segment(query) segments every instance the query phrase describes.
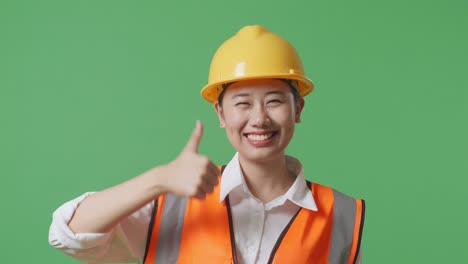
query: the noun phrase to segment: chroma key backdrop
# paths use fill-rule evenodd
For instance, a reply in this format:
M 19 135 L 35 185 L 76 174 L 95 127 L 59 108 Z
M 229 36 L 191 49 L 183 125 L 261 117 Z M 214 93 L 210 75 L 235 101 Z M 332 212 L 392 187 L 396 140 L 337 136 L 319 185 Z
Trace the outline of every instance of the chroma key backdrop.
M 468 255 L 468 80 L 468 2 L 459 0 L 331 1 L 265 1 L 144 1 L 43 1 L 1 0 L 0 5 L 0 165 L 1 187 L 0 263 L 79 263 L 48 245 L 48 231 L 53 211 L 63 203 L 87 191 L 98 191 L 129 179 L 155 166 L 169 162 L 179 154 L 198 118 L 206 127 L 199 151 L 221 165 L 229 161 L 234 152 L 219 124 L 212 106 L 201 98 L 200 90 L 206 82 L 211 58 L 219 45 L 245 25 L 260 24 L 289 40 L 300 53 L 307 75 L 316 83 L 316 89 L 307 97 L 302 120 L 286 153 L 301 159 L 308 180 L 331 186 L 347 194 L 365 199 L 367 207 L 362 247 L 363 263 L 467 263 Z

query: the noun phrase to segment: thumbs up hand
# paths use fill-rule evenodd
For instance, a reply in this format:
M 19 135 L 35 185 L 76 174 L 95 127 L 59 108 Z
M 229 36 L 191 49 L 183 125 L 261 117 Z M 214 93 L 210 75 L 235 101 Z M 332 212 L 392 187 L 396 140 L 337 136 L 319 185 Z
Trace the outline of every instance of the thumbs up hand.
M 202 199 L 205 197 L 206 193 L 212 193 L 214 186 L 218 184 L 218 178 L 219 170 L 208 157 L 199 154 L 198 150 L 201 140 L 203 132 L 203 126 L 201 121 L 197 121 L 196 126 L 186 145 L 177 158 L 173 161 L 165 166 L 164 171 L 164 175 L 167 192 L 186 197 L 196 197 Z

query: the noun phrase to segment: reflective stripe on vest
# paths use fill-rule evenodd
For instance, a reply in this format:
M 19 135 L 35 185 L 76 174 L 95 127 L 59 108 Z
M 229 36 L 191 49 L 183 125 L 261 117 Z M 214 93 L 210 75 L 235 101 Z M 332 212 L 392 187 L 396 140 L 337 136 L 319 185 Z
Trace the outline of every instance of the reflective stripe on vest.
M 159 197 L 156 203 L 149 234 L 144 263 L 237 263 L 233 231 L 228 196 L 224 202 L 219 202 L 220 185 L 218 185 L 212 194 L 207 195 L 205 200 L 189 199 L 169 194 Z M 355 263 L 359 249 L 362 231 L 364 211 L 364 201 L 352 198 L 328 187 L 313 183 L 309 185 L 319 211 L 300 209 L 283 231 L 276 243 L 271 253 L 269 263 L 327 263 L 332 264 Z

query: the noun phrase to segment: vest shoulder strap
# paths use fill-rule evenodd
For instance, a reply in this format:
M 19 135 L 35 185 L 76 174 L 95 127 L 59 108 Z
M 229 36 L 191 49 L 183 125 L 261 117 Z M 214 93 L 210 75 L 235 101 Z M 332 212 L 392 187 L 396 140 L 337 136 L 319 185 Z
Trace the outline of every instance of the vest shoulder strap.
M 362 199 L 356 199 L 337 190 L 326 186 L 315 183 L 310 183 L 311 189 L 315 200 L 319 205 L 323 206 L 323 199 L 328 196 L 322 195 L 316 195 L 316 193 L 322 193 L 327 192 L 332 194 L 333 203 L 332 228 L 330 246 L 329 263 L 356 263 L 360 248 L 363 230 L 365 213 L 365 201 Z M 342 252 L 344 248 L 346 252 Z

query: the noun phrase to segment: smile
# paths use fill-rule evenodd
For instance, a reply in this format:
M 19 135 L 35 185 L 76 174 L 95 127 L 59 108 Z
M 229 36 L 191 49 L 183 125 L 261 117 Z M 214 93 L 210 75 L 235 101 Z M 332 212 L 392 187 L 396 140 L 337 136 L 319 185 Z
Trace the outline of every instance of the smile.
M 265 147 L 270 145 L 273 141 L 278 132 L 276 131 L 260 131 L 262 132 L 257 132 L 245 133 L 244 135 L 247 139 L 250 144 L 256 147 Z
M 274 133 L 270 132 L 271 133 L 261 134 L 248 134 L 246 135 L 248 139 L 255 141 L 261 141 L 266 140 L 272 137 Z

